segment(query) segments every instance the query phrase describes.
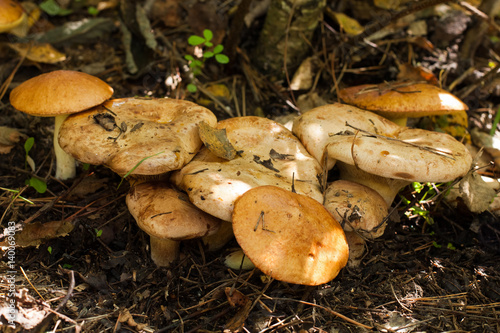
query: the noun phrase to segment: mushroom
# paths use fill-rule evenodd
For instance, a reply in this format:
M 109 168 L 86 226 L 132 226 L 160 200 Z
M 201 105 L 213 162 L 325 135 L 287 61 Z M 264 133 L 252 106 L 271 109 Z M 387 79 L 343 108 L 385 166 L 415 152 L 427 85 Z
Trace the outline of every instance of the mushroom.
M 165 182 L 144 182 L 132 187 L 126 198 L 127 207 L 140 228 L 150 236 L 151 258 L 158 266 L 169 266 L 178 258 L 180 241 L 209 235 L 217 231 L 221 222 L 220 220 L 201 211 L 190 202 L 186 194 L 175 189 Z
M 345 163 L 341 168 L 341 177 L 369 186 L 384 196 L 389 207 L 395 194 L 399 189 L 391 195 L 386 195 L 388 188 L 378 189 L 373 184 L 383 184 L 378 177 L 393 179 L 387 182 L 391 185 L 404 185 L 414 181 L 425 182 L 445 182 L 453 180 L 466 174 L 471 166 L 472 158 L 466 147 L 448 134 L 401 127 L 375 114 L 350 106 L 337 103 L 310 110 L 295 120 L 293 130 L 296 135 L 301 139 L 307 149 L 320 161 L 325 161 L 324 168 L 331 169 L 337 161 Z
M 347 263 L 349 250 L 345 235 L 340 225 L 321 203 L 309 197 L 275 186 L 259 186 L 247 191 L 236 200 L 232 217 L 233 227 L 236 239 L 245 254 L 263 273 L 281 281 L 298 284 L 309 285 L 318 285 L 331 281 Z
M 26 15 L 21 5 L 15 1 L 11 0 L 0 0 L 0 33 L 7 32 L 13 29 L 22 23 Z
M 319 202 L 323 202 L 323 196 L 321 192 L 318 177 L 321 172 L 321 168 L 319 164 L 306 150 L 298 139 L 284 126 L 266 118 L 249 116 L 232 118 L 221 121 L 217 124 L 217 129 L 225 129 L 227 138 L 238 152 L 239 156 L 230 160 L 215 156 L 205 146 L 192 161 L 180 170 L 172 174 L 171 181 L 188 194 L 191 200 L 196 206 L 214 216 L 226 221 L 230 222 L 234 201 L 241 195 L 251 188 L 263 185 L 274 185 L 312 197 Z
M 59 70 L 39 75 L 24 82 L 12 90 L 10 94 L 10 102 L 14 108 L 18 110 L 34 116 L 51 117 L 55 117 L 54 139 L 53 142 L 56 159 L 56 172 L 55 176 L 57 179 L 64 180 L 74 177 L 76 173 L 75 160 L 61 149 L 57 139 L 59 134 L 59 130 L 62 123 L 70 114 L 77 113 L 100 104 L 112 96 L 113 90 L 108 84 L 98 78 L 82 72 L 64 70 Z
M 248 270 L 253 269 L 256 267 L 255 266 L 245 254 L 241 248 L 236 248 L 238 249 L 233 249 L 230 253 L 225 256 L 224 261 L 225 266 L 226 266 L 231 269 L 236 270 Z
M 122 98 L 110 100 L 103 104 L 84 112 L 68 117 L 62 125 L 59 137 L 59 143 L 65 151 L 81 162 L 97 165 L 105 165 L 121 176 L 128 174 L 138 176 L 149 176 L 162 174 L 181 168 L 193 158 L 203 144 L 198 133 L 198 124 L 203 121 L 215 126 L 217 119 L 211 111 L 192 102 L 165 98 Z
M 345 231 L 356 231 L 364 237 L 368 239 L 373 239 L 381 236 L 384 232 L 386 224 L 385 222 L 388 212 L 388 208 L 384 199 L 374 190 L 368 187 L 354 182 L 343 180 L 338 180 L 329 184 L 325 192 L 325 197 L 324 206 L 333 216 L 338 221 L 340 221 Z
M 363 109 L 374 112 L 387 118 L 402 126 L 406 126 L 406 121 L 408 117 L 412 118 L 425 116 L 449 114 L 459 112 L 464 112 L 469 109 L 462 101 L 452 94 L 434 85 L 426 83 L 400 82 L 391 82 L 375 85 L 368 84 L 350 87 L 340 90 L 338 95 L 344 103 L 350 104 Z
M 342 226 L 345 232 L 350 251 L 348 266 L 353 267 L 358 266 L 365 250 L 365 241 L 374 239 L 383 235 L 386 225 L 386 218 L 388 214 L 388 207 L 383 197 L 379 195 L 376 191 L 366 186 L 353 182 L 345 180 L 338 180 L 329 184 L 325 192 L 325 197 L 324 206 Z

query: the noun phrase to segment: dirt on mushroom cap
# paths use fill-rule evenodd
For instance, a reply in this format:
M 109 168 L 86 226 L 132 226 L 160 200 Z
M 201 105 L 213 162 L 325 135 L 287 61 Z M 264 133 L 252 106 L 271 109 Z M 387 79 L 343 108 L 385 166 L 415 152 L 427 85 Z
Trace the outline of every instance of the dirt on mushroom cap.
M 132 175 L 157 175 L 181 168 L 195 156 L 202 144 L 198 134 L 197 124 L 203 120 L 214 126 L 218 120 L 211 111 L 192 102 L 170 99 L 123 98 L 109 101 L 101 105 L 84 112 L 68 117 L 61 127 L 59 142 L 62 148 L 81 162 L 97 165 L 105 165 L 120 175 L 125 175 L 134 168 Z
M 264 185 L 275 185 L 307 195 L 322 203 L 323 199 L 318 178 L 322 170 L 319 164 L 306 150 L 298 139 L 285 127 L 269 119 L 258 117 L 237 117 L 218 122 L 217 128 L 225 128 L 228 138 L 240 155 L 230 161 L 217 157 L 205 148 L 188 164 L 179 171 L 173 173 L 172 180 L 176 185 L 188 193 L 191 201 L 203 210 L 226 221 L 230 221 L 234 202 L 239 196 L 251 188 Z

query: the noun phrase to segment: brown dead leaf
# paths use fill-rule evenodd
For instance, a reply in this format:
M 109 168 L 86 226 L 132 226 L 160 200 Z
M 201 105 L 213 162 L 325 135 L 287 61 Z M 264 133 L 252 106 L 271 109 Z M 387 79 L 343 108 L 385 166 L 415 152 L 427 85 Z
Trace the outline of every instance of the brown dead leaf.
M 160 20 L 164 23 L 166 27 L 176 28 L 182 24 L 181 6 L 180 8 L 178 0 L 158 0 L 154 2 L 152 13 L 151 11 L 154 20 Z
M 333 15 L 340 27 L 344 30 L 346 34 L 351 36 L 355 36 L 362 33 L 364 30 L 363 26 L 356 20 L 348 16 L 343 13 L 337 12 L 332 12 Z
M 73 224 L 70 221 L 65 220 L 61 221 L 53 221 L 45 223 L 36 222 L 34 223 L 25 225 L 22 230 L 15 235 L 16 245 L 22 247 L 37 246 L 50 239 L 67 236 L 74 228 Z M 4 242 L 0 242 L 0 247 L 7 246 L 6 241 L 2 241 Z
M 486 211 L 496 195 L 496 191 L 489 186 L 487 184 L 481 177 L 478 173 L 473 172 L 468 174 L 460 181 L 459 188 L 462 198 L 464 202 L 472 213 L 480 213 Z
M 227 287 L 225 290 L 229 303 L 233 306 L 238 306 L 239 308 L 238 312 L 226 323 L 225 328 L 231 332 L 237 331 L 243 327 L 245 320 L 246 320 L 251 309 L 252 302 L 249 301 L 248 297 L 237 290 Z
M 420 66 L 413 66 L 410 64 L 405 63 L 398 66 L 399 72 L 396 78 L 400 81 L 412 81 L 419 82 L 423 80 L 430 84 L 437 85 L 438 81 L 434 74 L 428 70 Z
M 215 155 L 219 157 L 227 160 L 231 160 L 235 158 L 237 154 L 236 150 L 228 139 L 226 133 L 226 129 L 217 129 L 209 125 L 203 120 L 199 125 L 199 134 L 201 139 L 206 147 Z
M 225 289 L 225 293 L 227 297 L 229 304 L 234 307 L 240 307 L 245 305 L 249 300 L 247 296 L 242 293 L 238 290 L 230 287 L 226 287 Z

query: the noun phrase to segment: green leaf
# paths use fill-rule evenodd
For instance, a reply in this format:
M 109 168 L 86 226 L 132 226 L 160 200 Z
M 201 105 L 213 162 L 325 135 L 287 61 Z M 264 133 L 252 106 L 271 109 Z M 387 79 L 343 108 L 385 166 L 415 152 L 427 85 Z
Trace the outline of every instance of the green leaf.
M 229 63 L 229 57 L 225 56 L 227 55 L 221 54 L 216 54 L 215 57 L 216 61 L 221 64 L 225 64 Z
M 206 41 L 205 44 L 206 47 L 212 47 L 213 45 L 213 43 L 208 41 Z
M 120 182 L 117 187 L 118 188 L 119 188 L 125 178 L 127 177 L 138 167 L 146 160 L 152 157 L 154 157 L 163 153 L 165 152 L 163 151 L 160 152 L 150 156 L 145 157 L 138 162 L 134 167 L 123 176 Z
M 213 48 L 213 53 L 217 54 L 222 52 L 224 48 L 224 46 L 219 44 L 220 45 L 215 46 L 214 50 Z
M 184 58 L 189 61 L 194 61 L 195 60 L 193 56 L 189 55 L 185 55 Z
M 187 88 L 188 92 L 193 93 L 194 93 L 198 90 L 197 89 L 196 85 L 195 85 L 191 83 L 190 82 L 187 86 Z
M 52 248 L 53 247 L 49 246 L 48 245 L 47 250 L 49 253 L 50 254 L 52 254 Z
M 499 108 L 496 113 L 490 132 L 490 136 L 494 136 L 497 128 L 497 126 L 500 121 L 500 108 Z
M 210 51 L 208 51 L 204 53 L 203 56 L 205 58 L 210 58 L 214 56 L 214 53 Z
M 213 36 L 213 34 L 211 30 L 209 29 L 204 29 L 203 31 L 203 35 L 205 39 L 206 43 L 208 43 L 212 40 Z
M 67 269 L 71 269 L 73 266 L 74 265 L 68 264 L 63 264 L 63 268 Z
M 93 16 L 97 16 L 99 14 L 99 10 L 95 7 L 93 6 L 89 6 L 87 10 L 89 14 Z
M 26 154 L 27 155 L 28 155 L 34 144 L 34 139 L 33 137 L 29 137 L 25 142 L 24 147 Z
M 189 37 L 188 40 L 189 45 L 196 46 L 201 44 L 205 42 L 205 39 L 202 37 L 195 35 L 193 35 Z
M 42 180 L 39 179 L 35 177 L 31 177 L 28 181 L 27 179 L 27 184 L 34 188 L 37 192 L 42 194 L 46 192 L 47 188 L 47 184 Z
M 61 8 L 58 3 L 54 0 L 44 0 L 39 6 L 40 10 L 41 9 L 48 14 L 53 16 L 58 15 L 62 16 L 67 15 L 72 13 L 72 10 L 69 10 Z
M 96 235 L 96 237 L 100 237 L 102 235 L 103 231 L 102 229 L 98 230 L 99 229 L 95 229 Z

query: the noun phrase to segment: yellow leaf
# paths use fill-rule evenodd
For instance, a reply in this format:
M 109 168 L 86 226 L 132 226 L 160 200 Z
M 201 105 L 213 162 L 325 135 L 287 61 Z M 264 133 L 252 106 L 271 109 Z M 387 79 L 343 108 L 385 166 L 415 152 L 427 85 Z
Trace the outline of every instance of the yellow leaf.
M 199 134 L 201 139 L 206 147 L 215 155 L 219 157 L 227 160 L 231 160 L 235 158 L 237 154 L 236 150 L 228 139 L 226 133 L 226 129 L 217 129 L 209 125 L 203 120 L 199 125 Z
M 23 55 L 27 52 L 26 58 L 34 62 L 41 63 L 45 63 L 52 64 L 66 60 L 66 55 L 58 51 L 49 44 L 47 43 L 36 44 L 32 44 L 30 49 L 30 43 L 9 43 L 8 46 L 17 52 L 21 55 Z
M 364 29 L 358 21 L 342 13 L 334 12 L 333 14 L 339 25 L 345 32 L 347 34 L 352 36 L 357 35 L 363 32 Z

